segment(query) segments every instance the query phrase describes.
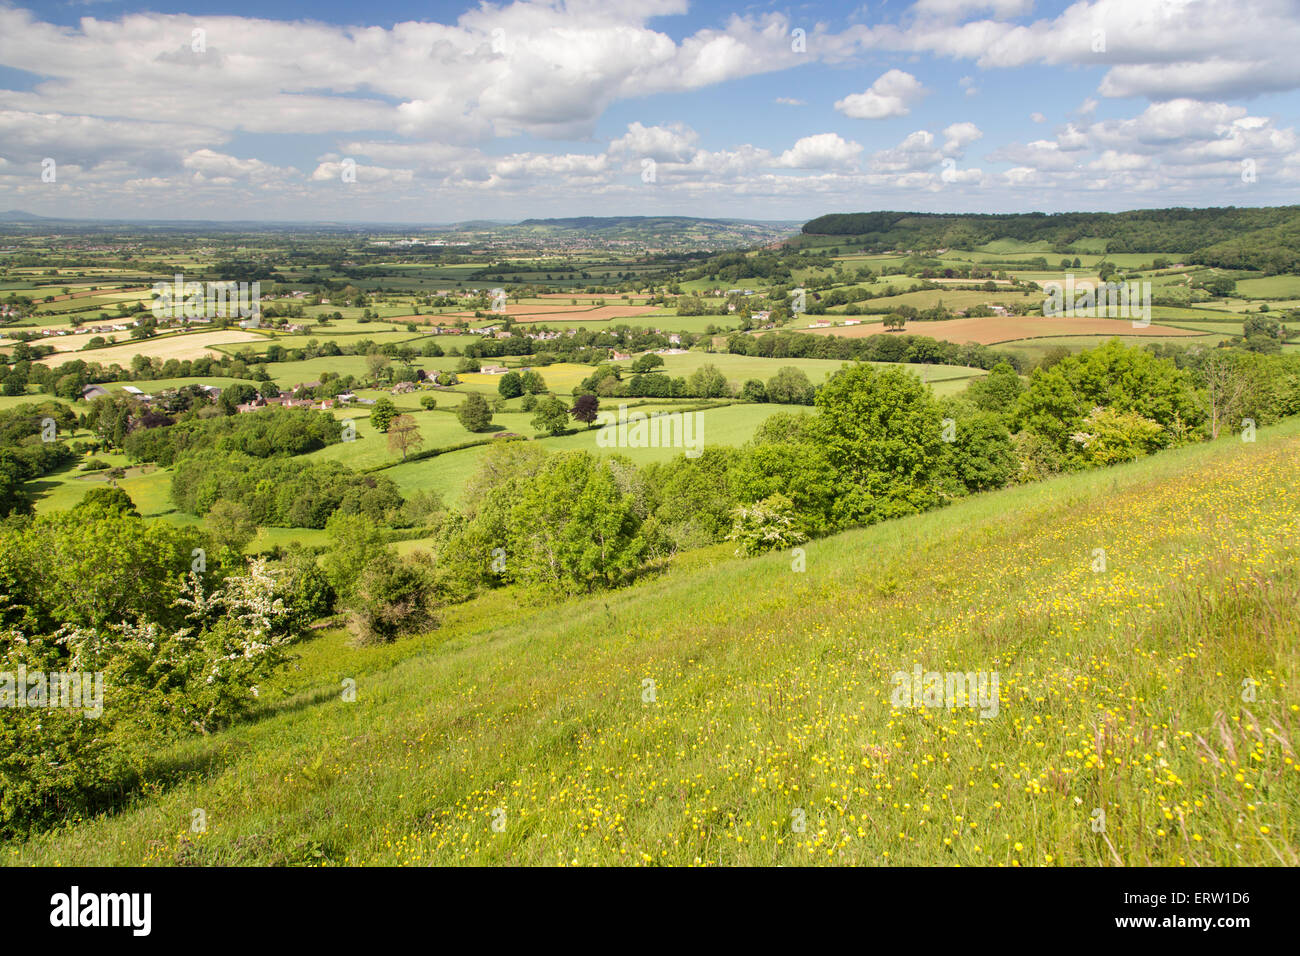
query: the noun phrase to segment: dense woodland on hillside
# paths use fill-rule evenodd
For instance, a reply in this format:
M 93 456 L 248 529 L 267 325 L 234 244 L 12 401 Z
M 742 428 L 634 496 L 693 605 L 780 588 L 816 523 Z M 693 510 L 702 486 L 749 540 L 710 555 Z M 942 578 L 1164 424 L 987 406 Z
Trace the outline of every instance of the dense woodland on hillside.
M 1187 262 L 1238 269 L 1256 269 L 1269 273 L 1294 272 L 1300 265 L 1300 206 L 1264 208 L 1158 209 L 1115 213 L 943 214 L 935 213 L 881 212 L 825 215 L 804 224 L 803 234 L 851 237 L 868 250 L 905 249 L 975 248 L 998 239 L 1051 242 L 1055 252 L 1071 252 L 1074 243 L 1088 239 L 1105 239 L 1107 253 L 1177 252 Z

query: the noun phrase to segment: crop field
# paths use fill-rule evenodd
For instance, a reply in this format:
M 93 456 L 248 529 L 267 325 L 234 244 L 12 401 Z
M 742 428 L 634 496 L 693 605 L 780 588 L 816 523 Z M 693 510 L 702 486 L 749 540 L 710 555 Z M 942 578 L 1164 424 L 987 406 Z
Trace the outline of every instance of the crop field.
M 94 350 L 86 355 L 93 355 L 93 360 L 104 365 L 118 364 L 126 368 L 135 354 L 165 360 L 174 358 L 181 360 L 217 355 L 216 347 L 259 341 L 261 337 L 245 330 L 227 329 L 228 330 L 191 332 L 168 336 L 160 336 Z M 68 360 L 66 355 L 56 354 L 38 360 L 46 366 L 58 365 Z

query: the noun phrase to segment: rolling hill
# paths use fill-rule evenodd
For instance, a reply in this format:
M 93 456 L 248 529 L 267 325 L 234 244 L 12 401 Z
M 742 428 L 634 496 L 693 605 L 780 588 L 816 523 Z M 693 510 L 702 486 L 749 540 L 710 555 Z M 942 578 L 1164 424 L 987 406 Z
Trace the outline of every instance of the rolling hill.
M 1300 489 L 1294 481 L 1300 419 L 1261 431 L 1255 444 L 1227 439 L 1112 468 L 974 497 L 945 509 L 809 543 L 804 571 L 785 553 L 740 561 L 721 546 L 681 555 L 673 567 L 630 588 L 543 607 L 507 590 L 447 610 L 442 628 L 424 637 L 359 650 L 331 631 L 300 645 L 300 667 L 266 690 L 258 719 L 155 756 L 171 783 L 113 817 L 84 821 L 11 848 L 8 863 L 737 864 L 1296 865 L 1300 767 L 1296 760 L 1300 613 Z M 893 699 L 893 675 L 915 670 L 998 675 L 996 701 L 983 708 L 910 708 Z M 192 808 L 205 809 L 207 832 L 189 832 Z M 340 697 L 354 680 L 355 703 Z
M 802 234 L 809 236 L 844 236 L 872 249 L 971 249 L 1001 239 L 1045 243 L 1057 254 L 1092 251 L 1090 241 L 1101 240 L 1106 253 L 1176 253 L 1189 262 L 1235 269 L 1257 269 L 1272 273 L 1296 271 L 1300 266 L 1300 206 L 1249 208 L 1174 208 L 1105 213 L 947 214 L 886 211 L 823 215 L 804 224 Z

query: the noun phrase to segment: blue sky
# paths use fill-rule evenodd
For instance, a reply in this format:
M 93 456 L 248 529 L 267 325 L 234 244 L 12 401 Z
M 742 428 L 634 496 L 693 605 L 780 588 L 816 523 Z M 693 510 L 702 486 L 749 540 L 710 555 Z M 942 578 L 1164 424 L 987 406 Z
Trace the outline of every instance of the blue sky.
M 825 212 L 879 209 L 1014 211 L 1295 203 L 1300 182 L 1300 144 L 1296 132 L 1300 62 L 1300 0 L 951 0 L 743 5 L 665 0 L 523 0 L 509 4 L 286 2 L 121 3 L 92 0 L 30 4 L 0 0 L 0 206 L 59 216 L 436 222 L 556 215 L 687 214 L 763 219 L 807 219 Z

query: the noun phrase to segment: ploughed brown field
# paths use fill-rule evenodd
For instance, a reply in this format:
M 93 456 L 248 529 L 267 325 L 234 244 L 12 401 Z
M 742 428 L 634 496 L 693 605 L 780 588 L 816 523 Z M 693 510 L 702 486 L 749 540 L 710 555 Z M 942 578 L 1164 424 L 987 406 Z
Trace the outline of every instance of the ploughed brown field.
M 602 299 L 607 301 L 613 298 L 621 300 L 622 295 L 612 296 L 607 293 L 592 294 L 584 293 L 544 293 L 530 297 L 535 299 L 562 301 L 575 299 L 581 302 L 592 302 Z M 641 300 L 649 298 L 648 294 L 634 294 L 629 294 L 632 300 Z
M 1080 335 L 1197 336 L 1205 333 L 1154 324 L 1135 328 L 1131 319 L 1089 318 L 1051 318 L 1032 316 L 976 317 L 936 321 L 908 322 L 903 332 L 963 344 L 971 343 L 987 345 L 1030 338 Z M 814 329 L 796 328 L 799 332 L 859 337 L 889 332 L 880 321 L 853 326 Z

